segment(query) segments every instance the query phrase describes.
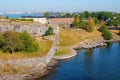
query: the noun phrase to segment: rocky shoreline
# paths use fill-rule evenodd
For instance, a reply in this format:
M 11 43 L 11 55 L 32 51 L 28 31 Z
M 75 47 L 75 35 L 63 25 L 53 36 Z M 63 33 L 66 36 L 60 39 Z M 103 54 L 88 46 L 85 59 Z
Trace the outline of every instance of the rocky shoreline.
M 107 44 L 107 42 L 119 42 L 120 41 L 120 37 L 115 37 L 115 38 L 111 40 L 107 40 L 101 39 L 97 41 L 92 42 L 94 43 L 89 43 L 85 40 L 73 46 L 71 47 L 76 50 L 85 49 L 89 49 L 99 47 L 106 46 Z
M 43 70 L 39 69 L 39 68 L 34 71 L 30 72 L 32 73 L 30 74 L 26 76 L 25 76 L 23 80 L 36 80 L 36 79 L 44 76 L 50 73 L 58 64 L 58 60 L 54 59 L 52 59 L 47 66 L 42 69 Z
M 71 51 L 69 55 L 58 56 L 57 58 L 56 55 L 53 59 L 57 60 L 61 60 L 71 58 L 77 55 L 77 52 L 74 50 L 79 49 L 79 50 L 82 49 L 89 49 L 99 47 L 106 46 L 107 44 L 107 42 L 116 42 L 120 41 L 120 37 L 116 37 L 118 38 L 115 38 L 111 40 L 104 40 L 103 38 L 98 41 L 92 42 L 94 43 L 89 43 L 85 41 L 83 41 L 79 43 L 78 44 L 68 48 L 71 50 Z M 49 72 L 54 69 L 52 68 L 58 64 L 58 61 L 56 65 L 56 63 L 51 65 L 54 65 L 51 67 L 47 66 L 47 69 L 46 68 L 43 70 L 47 71 L 47 72 L 47 74 L 45 73 L 41 76 L 38 77 L 41 77 L 45 75 L 49 74 L 48 73 L 51 73 Z M 27 80 L 35 80 L 30 78 L 28 79 L 24 79 Z M 49 70 L 50 68 L 50 71 Z M 36 74 L 36 73 L 35 72 L 35 74 Z M 39 75 L 39 74 L 38 73 L 38 75 Z
M 104 40 L 102 37 L 100 40 L 96 41 L 92 42 L 94 43 L 89 43 L 85 41 L 83 41 L 79 43 L 78 44 L 71 47 L 69 47 L 71 51 L 70 54 L 71 55 L 67 55 L 56 57 L 54 57 L 52 61 L 51 59 L 51 62 L 41 71 L 38 69 L 37 71 L 33 71 L 32 74 L 31 74 L 27 76 L 24 77 L 26 78 L 22 80 L 34 80 L 39 77 L 39 78 L 48 74 L 54 69 L 54 67 L 58 65 L 58 60 L 61 60 L 71 58 L 77 55 L 77 52 L 74 50 L 79 49 L 79 50 L 82 49 L 89 49 L 99 47 L 108 45 L 107 44 L 107 42 L 113 42 L 120 41 L 120 37 L 116 37 L 118 38 L 115 38 L 111 40 Z
M 0 80 L 34 80 L 41 77 L 46 75 L 50 73 L 58 64 L 58 60 L 52 59 L 48 64 L 47 66 L 41 69 L 38 67 L 35 68 L 35 70 L 32 70 L 29 75 L 28 73 L 27 75 L 25 74 L 19 74 L 5 75 L 0 75 Z

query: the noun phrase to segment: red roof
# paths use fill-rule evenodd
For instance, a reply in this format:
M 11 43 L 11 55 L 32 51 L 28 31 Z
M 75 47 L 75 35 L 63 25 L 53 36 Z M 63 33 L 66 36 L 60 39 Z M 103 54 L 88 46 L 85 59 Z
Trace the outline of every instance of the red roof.
M 74 20 L 74 18 L 50 18 L 49 21 L 51 24 L 72 24 Z

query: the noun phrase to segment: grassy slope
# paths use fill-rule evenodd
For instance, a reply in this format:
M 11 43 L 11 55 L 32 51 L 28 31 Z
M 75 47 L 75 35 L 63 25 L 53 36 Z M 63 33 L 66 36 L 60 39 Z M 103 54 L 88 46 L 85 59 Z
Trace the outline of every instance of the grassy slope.
M 87 40 L 87 42 L 91 43 L 95 41 L 100 39 L 101 37 L 102 39 L 101 33 L 99 31 L 95 30 L 92 32 L 91 33 L 84 30 L 78 29 L 60 29 L 60 38 L 61 42 L 60 42 L 58 50 L 55 55 L 57 56 L 66 54 L 70 52 L 70 51 L 67 47 L 73 46 L 74 45 L 84 40 Z
M 95 30 L 92 32 L 86 32 L 85 30 L 77 29 L 61 29 L 60 32 L 60 37 L 61 39 L 60 46 L 71 46 L 76 44 L 86 39 L 89 39 L 89 42 L 93 42 L 93 41 L 98 39 L 101 38 L 101 33 L 99 31 Z

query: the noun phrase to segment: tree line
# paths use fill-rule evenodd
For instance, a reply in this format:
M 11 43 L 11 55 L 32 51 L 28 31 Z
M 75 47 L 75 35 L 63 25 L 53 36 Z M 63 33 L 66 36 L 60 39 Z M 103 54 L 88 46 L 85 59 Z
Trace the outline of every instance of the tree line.
M 116 28 L 120 27 L 120 14 L 119 13 L 105 12 L 104 11 L 100 12 L 91 12 L 91 13 L 87 11 L 84 12 L 79 14 L 75 16 L 74 21 L 72 25 L 73 28 L 80 28 L 84 29 L 89 32 L 91 32 L 95 30 L 93 29 L 97 29 L 102 32 L 102 37 L 103 35 L 104 39 L 108 40 L 112 39 L 112 34 L 109 30 L 108 28 L 112 26 L 112 27 Z
M 83 11 L 85 12 L 80 12 L 82 13 L 78 12 L 75 12 L 71 13 L 67 12 L 69 13 L 64 13 L 60 12 L 62 13 L 58 12 L 54 13 L 55 17 L 71 17 L 76 18 L 74 17 L 79 16 L 81 20 L 85 20 L 89 18 L 90 17 L 94 18 L 95 20 L 95 22 L 96 24 L 101 22 L 104 21 L 107 23 L 104 25 L 109 26 L 120 26 L 120 13 L 110 12 L 106 11 L 94 12 Z M 50 12 L 45 12 L 44 15 L 46 17 L 51 17 L 49 16 L 54 15 Z

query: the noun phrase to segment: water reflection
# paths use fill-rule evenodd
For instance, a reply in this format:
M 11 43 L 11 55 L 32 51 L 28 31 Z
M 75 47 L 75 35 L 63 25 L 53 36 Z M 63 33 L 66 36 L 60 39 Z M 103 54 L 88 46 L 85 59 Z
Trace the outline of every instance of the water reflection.
M 113 44 L 111 42 L 107 42 L 107 47 L 109 47 Z
M 90 50 L 85 50 L 84 52 L 86 57 L 88 58 L 92 58 L 93 57 L 94 49 L 88 49 Z

